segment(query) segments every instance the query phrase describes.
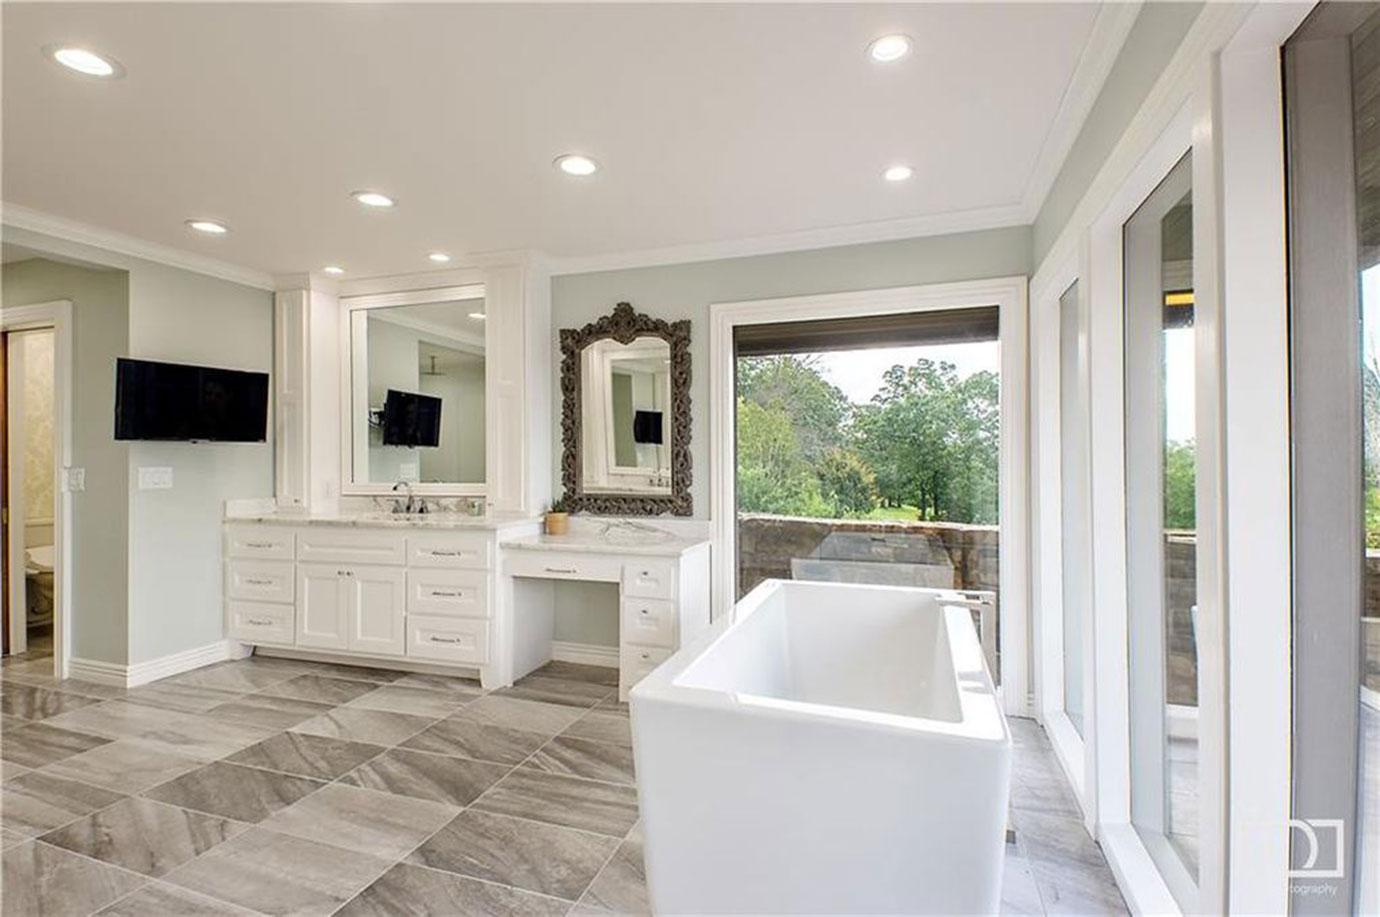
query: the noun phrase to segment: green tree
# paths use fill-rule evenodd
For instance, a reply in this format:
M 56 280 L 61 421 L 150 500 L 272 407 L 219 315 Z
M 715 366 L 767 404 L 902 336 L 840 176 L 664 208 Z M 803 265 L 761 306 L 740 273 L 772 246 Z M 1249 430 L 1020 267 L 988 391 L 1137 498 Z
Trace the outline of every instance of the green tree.
M 996 523 L 998 507 L 998 460 L 1000 429 L 998 376 L 984 371 L 960 379 L 954 364 L 921 358 L 911 367 L 896 365 L 885 372 L 882 387 L 869 404 L 856 409 L 853 426 L 858 453 L 874 471 L 881 496 L 889 505 L 917 505 L 922 518 L 982 524 Z
M 850 404 L 843 392 L 822 377 L 817 356 L 775 355 L 773 356 L 739 358 L 737 368 L 738 397 L 767 409 L 779 409 L 788 419 L 805 460 L 815 466 L 830 452 L 843 444 Z
M 821 498 L 818 479 L 805 459 L 788 414 L 779 406 L 768 407 L 740 398 L 738 402 L 737 435 L 737 500 L 739 511 L 823 517 L 833 517 L 832 508 Z
M 1165 528 L 1176 530 L 1193 530 L 1196 526 L 1195 492 L 1196 466 L 1196 453 L 1194 441 L 1180 441 L 1167 442 L 1164 457 L 1164 506 Z
M 865 515 L 878 507 L 879 499 L 875 475 L 870 468 L 855 452 L 843 449 L 835 449 L 826 455 L 818 470 L 819 487 L 824 500 L 831 504 L 836 516 L 856 516 Z

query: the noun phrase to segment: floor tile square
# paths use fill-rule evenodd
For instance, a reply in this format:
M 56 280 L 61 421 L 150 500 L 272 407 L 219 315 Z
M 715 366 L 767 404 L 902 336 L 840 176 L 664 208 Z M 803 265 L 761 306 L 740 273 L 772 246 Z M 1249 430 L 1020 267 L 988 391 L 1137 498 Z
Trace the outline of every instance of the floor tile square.
M 349 785 L 331 784 L 280 811 L 261 823 L 262 828 L 347 848 L 394 861 L 405 856 L 456 815 L 458 807 L 437 802 L 405 797 Z
M 257 823 L 273 813 L 290 805 L 321 787 L 322 782 L 223 762 L 214 762 L 145 792 L 146 797 L 186 808 L 244 822 Z
M 444 692 L 467 700 L 477 698 L 485 693 L 479 681 L 475 679 L 422 673 L 411 673 L 392 683 L 399 687 L 415 687 Z
M 293 731 L 310 734 L 387 746 L 395 745 L 422 731 L 434 722 L 434 718 L 355 708 L 339 707 L 294 726 Z
M 585 681 L 595 684 L 617 688 L 619 681 L 619 671 L 617 667 L 594 666 L 553 660 L 537 670 L 534 674 L 549 677 Z
M 137 740 L 120 739 L 59 761 L 44 768 L 44 772 L 54 776 L 64 777 L 132 796 L 205 764 L 201 759 L 171 753 L 164 749 Z
M 559 678 L 536 674 L 524 677 L 511 687 L 498 690 L 495 695 L 576 707 L 590 708 L 615 692 L 613 687 L 580 680 Z
M 449 716 L 471 699 L 452 694 L 423 688 L 402 686 L 394 684 L 381 686 L 350 701 L 347 706 L 352 707 L 394 712 L 436 718 Z
M 563 732 L 564 736 L 617 744 L 629 747 L 632 745 L 630 719 L 628 715 L 611 710 L 596 709 L 587 713 Z
M 407 858 L 408 863 L 430 867 L 573 901 L 578 899 L 609 859 L 619 842 L 615 839 L 562 827 L 466 810 L 458 815 Z
M 551 736 L 563 731 L 579 719 L 585 711 L 581 708 L 490 694 L 469 703 L 460 712 L 465 718 L 480 722 Z
M 290 673 L 275 669 L 269 669 L 235 660 L 211 665 L 165 679 L 165 683 L 188 685 L 246 693 L 259 691 L 292 677 Z
M 385 751 L 383 746 L 354 742 L 295 732 L 284 732 L 251 746 L 226 758 L 228 762 L 263 768 L 284 773 L 324 780 L 333 780 Z
M 232 722 L 246 726 L 275 730 L 283 730 L 330 710 L 333 706 L 292 698 L 287 698 L 250 694 L 213 708 L 204 715 L 215 720 Z
M 443 756 L 399 748 L 385 752 L 341 778 L 343 783 L 403 796 L 435 801 L 465 807 L 510 771 L 510 766 Z
M 144 798 L 127 798 L 43 836 L 44 842 L 151 877 L 161 876 L 244 830 L 246 826 L 223 819 L 179 808 Z
M 253 827 L 167 875 L 165 882 L 255 911 L 272 914 L 315 915 L 329 915 L 385 871 L 389 865 L 387 861 L 345 849 Z
M 643 843 L 629 839 L 620 844 L 617 852 L 599 874 L 581 900 L 582 904 L 625 915 L 651 915 L 651 908 L 646 883 Z
M 521 766 L 557 774 L 630 785 L 635 783 L 633 750 L 627 746 L 566 736 L 556 736 Z
M 294 698 L 333 706 L 343 704 L 375 689 L 378 686 L 372 683 L 328 677 L 313 673 L 299 675 L 276 685 L 260 693 L 273 696 Z
M 98 912 L 96 917 L 251 917 L 253 912 L 165 883 L 155 881 L 149 883 Z
M 0 711 L 7 715 L 29 720 L 41 720 L 62 713 L 101 703 L 98 699 L 20 684 L 9 684 L 0 695 Z
M 7 917 L 33 917 L 37 915 L 86 915 L 136 889 L 146 882 L 145 878 L 40 842 L 29 841 L 4 851 L 0 856 L 3 866 L 3 897 L 1 913 Z
M 110 738 L 58 727 L 47 723 L 35 723 L 20 729 L 7 730 L 0 740 L 0 758 L 24 767 L 37 768 L 108 743 Z
M 200 715 L 159 707 L 122 701 L 111 701 L 98 707 L 86 708 L 52 718 L 46 725 L 87 731 L 112 738 L 138 739 L 147 744 L 178 754 L 209 760 L 223 757 L 264 738 L 277 731 L 228 721 L 219 721 Z
M 242 692 L 210 687 L 159 681 L 129 690 L 124 699 L 129 702 L 143 704 L 191 713 L 201 713 L 219 705 L 229 702 L 241 696 Z
M 413 917 L 455 917 L 459 915 L 484 915 L 494 917 L 558 917 L 567 911 L 570 903 L 422 867 L 398 864 L 357 896 L 338 912 L 339 917 L 379 917 L 401 915 Z
M 633 787 L 613 785 L 518 768 L 493 786 L 473 804 L 474 809 L 536 820 L 622 838 L 638 819 L 637 794 Z
M 122 798 L 121 794 L 75 781 L 51 776 L 41 772 L 34 772 L 10 780 L 0 788 L 0 824 L 7 830 L 28 836 L 37 836 L 111 804 Z
M 511 765 L 519 764 L 546 741 L 548 736 L 473 720 L 462 713 L 437 723 L 403 743 L 401 747 Z

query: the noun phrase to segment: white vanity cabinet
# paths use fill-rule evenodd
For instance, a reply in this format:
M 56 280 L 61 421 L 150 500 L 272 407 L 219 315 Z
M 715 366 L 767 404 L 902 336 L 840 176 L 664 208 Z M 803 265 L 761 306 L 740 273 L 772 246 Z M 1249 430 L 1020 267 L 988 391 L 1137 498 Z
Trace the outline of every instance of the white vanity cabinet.
M 486 684 L 495 684 L 493 628 L 498 530 L 328 524 L 305 521 L 298 525 L 228 521 L 224 529 L 227 637 L 255 645 L 386 659 L 404 659 L 477 668 Z M 518 533 L 534 532 L 537 523 L 531 520 L 512 527 Z

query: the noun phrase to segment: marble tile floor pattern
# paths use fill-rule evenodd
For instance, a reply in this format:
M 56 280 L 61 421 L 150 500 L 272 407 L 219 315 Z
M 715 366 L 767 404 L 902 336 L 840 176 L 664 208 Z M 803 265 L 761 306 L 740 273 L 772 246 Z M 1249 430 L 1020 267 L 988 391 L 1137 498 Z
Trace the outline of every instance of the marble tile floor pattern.
M 7 659 L 0 675 L 0 843 L 3 861 L 0 907 L 4 915 L 434 914 L 559 915 L 648 912 L 627 706 L 616 702 L 616 671 L 554 663 L 509 689 L 485 693 L 471 680 L 261 657 L 217 664 L 129 691 L 51 677 L 50 659 L 31 654 Z M 1008 848 L 1003 913 L 1125 913 L 1100 851 L 1085 833 L 1042 731 L 1030 721 L 1012 721 L 1017 744 L 1012 815 L 1018 838 Z

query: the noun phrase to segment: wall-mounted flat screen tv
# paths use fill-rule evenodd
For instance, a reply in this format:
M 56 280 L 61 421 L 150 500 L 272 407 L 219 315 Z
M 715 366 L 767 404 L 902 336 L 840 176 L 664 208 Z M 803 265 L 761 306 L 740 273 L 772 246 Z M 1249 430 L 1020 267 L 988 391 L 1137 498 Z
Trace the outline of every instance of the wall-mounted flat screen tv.
M 435 447 L 439 445 L 442 399 L 433 396 L 389 389 L 386 394 L 382 417 L 382 444 L 413 447 Z
M 120 358 L 116 363 L 115 440 L 134 440 L 234 442 L 266 442 L 270 376 L 265 373 Z

